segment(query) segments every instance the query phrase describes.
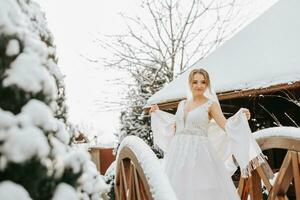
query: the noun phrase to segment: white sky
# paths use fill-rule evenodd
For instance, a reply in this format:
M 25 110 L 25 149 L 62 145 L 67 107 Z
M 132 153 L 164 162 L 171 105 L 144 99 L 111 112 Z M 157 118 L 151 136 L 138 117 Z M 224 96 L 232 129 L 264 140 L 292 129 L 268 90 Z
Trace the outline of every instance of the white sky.
M 46 14 L 50 31 L 53 33 L 57 50 L 59 61 L 58 65 L 66 76 L 65 78 L 67 98 L 67 102 L 69 109 L 69 117 L 70 121 L 84 127 L 89 130 L 89 135 L 96 135 L 104 134 L 106 139 L 111 137 L 118 129 L 119 123 L 118 119 L 120 110 L 107 111 L 103 110 L 103 102 L 108 101 L 113 101 L 118 102 L 123 95 L 126 88 L 119 85 L 115 85 L 110 81 L 119 77 L 126 77 L 127 75 L 123 73 L 105 69 L 101 66 L 101 63 L 91 63 L 79 55 L 83 55 L 91 59 L 96 59 L 100 57 L 105 57 L 105 53 L 98 44 L 93 42 L 95 35 L 111 34 L 120 33 L 125 28 L 121 19 L 118 13 L 122 12 L 132 16 L 139 11 L 137 8 L 142 0 L 49 0 L 34 0 L 39 3 Z M 250 2 L 257 7 L 262 5 L 261 0 L 245 0 L 245 2 Z M 277 0 L 268 0 L 269 3 Z
M 109 82 L 114 78 L 127 76 L 126 74 L 105 69 L 98 63 L 93 63 L 88 61 L 79 55 L 83 55 L 92 59 L 102 57 L 105 53 L 98 44 L 93 42 L 95 35 L 110 34 L 122 31 L 123 24 L 118 12 L 132 12 L 137 5 L 136 0 L 128 0 L 124 1 L 118 0 L 72 0 L 36 0 L 45 12 L 48 22 L 49 29 L 53 33 L 57 50 L 59 61 L 58 65 L 65 76 L 67 98 L 67 102 L 69 109 L 69 118 L 71 122 L 78 124 L 89 130 L 89 135 L 102 134 L 111 135 L 118 130 L 118 119 L 120 110 L 107 111 L 103 110 L 101 105 L 105 101 L 117 101 L 124 92 L 124 88 L 115 85 Z M 105 136 L 106 140 L 109 137 Z

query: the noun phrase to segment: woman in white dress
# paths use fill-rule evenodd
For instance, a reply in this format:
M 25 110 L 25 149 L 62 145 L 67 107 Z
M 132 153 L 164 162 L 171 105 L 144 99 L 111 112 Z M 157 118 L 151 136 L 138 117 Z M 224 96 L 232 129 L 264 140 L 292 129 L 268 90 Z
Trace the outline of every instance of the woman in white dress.
M 170 143 L 164 159 L 165 163 L 165 171 L 178 200 L 236 200 L 240 199 L 231 178 L 231 176 L 226 169 L 224 162 L 218 155 L 215 149 L 209 140 L 207 136 L 210 119 L 214 119 L 217 124 L 224 130 L 227 121 L 223 114 L 219 103 L 207 98 L 204 94 L 207 89 L 210 90 L 210 83 L 209 74 L 203 69 L 195 69 L 190 72 L 189 79 L 189 84 L 192 95 L 192 100 L 184 100 L 179 103 L 175 117 L 174 129 L 175 134 Z M 249 110 L 244 108 L 242 111 L 246 116 L 249 121 L 250 114 Z M 159 109 L 157 105 L 150 107 L 150 114 Z

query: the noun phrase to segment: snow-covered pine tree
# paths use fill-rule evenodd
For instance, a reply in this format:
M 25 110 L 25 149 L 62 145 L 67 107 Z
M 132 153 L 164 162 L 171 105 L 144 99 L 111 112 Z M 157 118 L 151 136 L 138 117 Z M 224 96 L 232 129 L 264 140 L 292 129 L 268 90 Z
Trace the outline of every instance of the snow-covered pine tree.
M 137 69 L 136 71 L 132 72 L 135 83 L 135 84 L 129 91 L 127 97 L 127 108 L 122 111 L 120 118 L 121 124 L 119 140 L 121 142 L 124 137 L 128 135 L 135 135 L 141 138 L 151 147 L 158 157 L 162 157 L 162 153 L 153 143 L 153 136 L 151 131 L 150 122 L 150 115 L 143 112 L 143 108 L 149 98 L 160 89 L 173 78 L 173 73 L 165 66 L 159 71 L 155 68 L 149 68 Z
M 56 55 L 52 37 L 46 26 L 46 20 L 38 5 L 29 0 L 1 0 L 0 15 L 0 199 L 101 199 L 101 192 L 107 190 L 107 186 L 91 161 L 88 152 L 73 149 L 70 145 L 70 135 L 66 130 L 66 107 L 64 101 L 64 87 L 61 73 L 56 63 Z

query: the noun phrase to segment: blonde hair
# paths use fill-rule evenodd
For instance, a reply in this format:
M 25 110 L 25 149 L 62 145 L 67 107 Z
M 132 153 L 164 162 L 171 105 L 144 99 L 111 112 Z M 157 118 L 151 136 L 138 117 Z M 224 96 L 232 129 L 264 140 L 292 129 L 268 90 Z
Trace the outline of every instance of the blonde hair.
M 210 78 L 208 72 L 202 68 L 197 68 L 199 69 L 194 69 L 190 72 L 188 80 L 189 82 L 190 90 L 192 85 L 193 79 L 195 74 L 199 74 L 203 75 L 206 82 L 207 86 L 209 90 L 210 93 L 211 91 L 211 87 Z

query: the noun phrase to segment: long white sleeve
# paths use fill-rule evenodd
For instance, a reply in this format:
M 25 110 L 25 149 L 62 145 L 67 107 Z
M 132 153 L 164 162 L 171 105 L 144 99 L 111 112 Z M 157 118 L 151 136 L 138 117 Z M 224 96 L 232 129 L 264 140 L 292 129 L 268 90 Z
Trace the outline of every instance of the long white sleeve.
M 230 144 L 232 153 L 240 167 L 241 171 L 241 177 L 247 177 L 251 175 L 251 171 L 255 169 L 260 165 L 265 162 L 264 156 L 251 131 L 246 117 L 241 108 L 236 114 L 228 119 L 225 128 L 226 132 L 230 138 Z
M 247 177 L 251 175 L 251 171 L 255 169 L 258 166 L 265 162 L 264 158 L 265 158 L 259 146 L 254 138 L 245 115 L 244 114 L 241 108 L 237 113 L 228 119 L 225 126 L 225 131 L 222 130 L 215 122 L 211 122 L 208 132 L 208 136 L 212 144 L 215 148 L 218 155 L 224 162 L 227 170 L 231 175 L 235 172 L 237 168 L 233 160 L 232 155 L 235 158 L 241 170 L 242 177 Z
M 164 152 L 166 152 L 169 144 L 174 135 L 174 131 L 175 115 L 174 115 L 160 110 L 156 110 L 156 111 L 151 113 L 151 127 L 153 134 L 154 139 L 154 143 L 158 145 Z

